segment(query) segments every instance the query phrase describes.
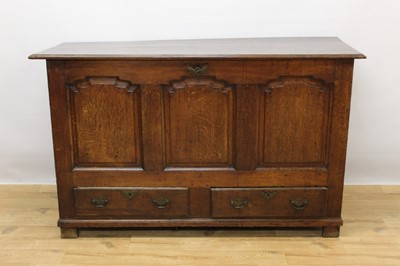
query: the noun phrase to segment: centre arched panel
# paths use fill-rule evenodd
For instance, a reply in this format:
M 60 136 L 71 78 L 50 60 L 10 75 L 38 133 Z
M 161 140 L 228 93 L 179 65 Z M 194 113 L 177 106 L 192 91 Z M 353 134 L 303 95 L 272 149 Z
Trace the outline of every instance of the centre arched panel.
M 175 81 L 164 87 L 164 115 L 165 133 L 166 153 L 165 155 L 167 167 L 228 167 L 232 166 L 233 129 L 233 120 L 234 106 L 232 86 L 220 80 L 205 76 L 207 77 L 189 78 L 185 78 Z

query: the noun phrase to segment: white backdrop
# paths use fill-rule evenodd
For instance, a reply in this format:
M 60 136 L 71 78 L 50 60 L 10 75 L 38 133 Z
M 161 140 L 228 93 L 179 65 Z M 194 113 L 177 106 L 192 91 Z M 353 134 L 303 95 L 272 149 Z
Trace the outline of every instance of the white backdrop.
M 203 0 L 199 1 L 163 0 L 124 1 L 84 0 L 4 0 L 0 11 L 0 183 L 55 183 L 51 138 L 51 132 L 45 66 L 45 61 L 28 61 L 27 56 L 63 42 L 74 41 L 116 41 L 170 39 L 287 36 L 337 36 L 368 56 L 368 60 L 356 60 L 355 68 L 346 174 L 346 184 L 400 184 L 400 82 L 400 2 L 387 0 L 335 0 L 327 1 L 315 0 L 303 1 L 295 0 L 267 1 Z

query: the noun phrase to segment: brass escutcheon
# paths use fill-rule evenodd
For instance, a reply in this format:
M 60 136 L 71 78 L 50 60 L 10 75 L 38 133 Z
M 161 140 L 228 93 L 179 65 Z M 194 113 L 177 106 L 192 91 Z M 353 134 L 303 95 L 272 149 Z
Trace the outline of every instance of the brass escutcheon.
M 131 199 L 137 196 L 138 195 L 138 191 L 123 191 L 121 192 L 122 196 L 123 196 L 129 199 Z
M 263 191 L 262 190 L 261 195 L 264 199 L 269 200 L 275 197 L 278 193 L 277 191 Z

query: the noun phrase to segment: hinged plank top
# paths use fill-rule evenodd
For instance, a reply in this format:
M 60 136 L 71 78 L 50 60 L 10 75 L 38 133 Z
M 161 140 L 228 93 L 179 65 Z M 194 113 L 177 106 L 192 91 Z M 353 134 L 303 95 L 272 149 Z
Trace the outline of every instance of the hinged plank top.
M 260 38 L 226 39 L 173 40 L 151 41 L 117 42 L 97 42 L 75 43 L 64 43 L 39 53 L 33 54 L 28 58 L 33 59 L 120 59 L 124 60 L 143 59 L 174 59 L 197 58 L 238 59 L 274 59 L 281 58 L 286 59 L 290 58 L 331 59 L 357 59 L 366 58 L 364 55 L 346 44 L 337 37 L 283 37 L 281 38 Z

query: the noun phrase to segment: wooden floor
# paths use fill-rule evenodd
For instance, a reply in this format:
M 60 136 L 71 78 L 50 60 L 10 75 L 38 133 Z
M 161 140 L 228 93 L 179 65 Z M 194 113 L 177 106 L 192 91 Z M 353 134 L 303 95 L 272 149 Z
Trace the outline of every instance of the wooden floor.
M 400 265 L 400 186 L 345 186 L 343 214 L 344 223 L 340 238 L 321 238 L 319 230 L 158 230 L 81 231 L 79 239 L 60 239 L 59 230 L 55 225 L 58 218 L 55 187 L 35 185 L 30 186 L 12 185 L 0 185 L 0 265 L 97 265 L 124 265 L 290 265 Z

